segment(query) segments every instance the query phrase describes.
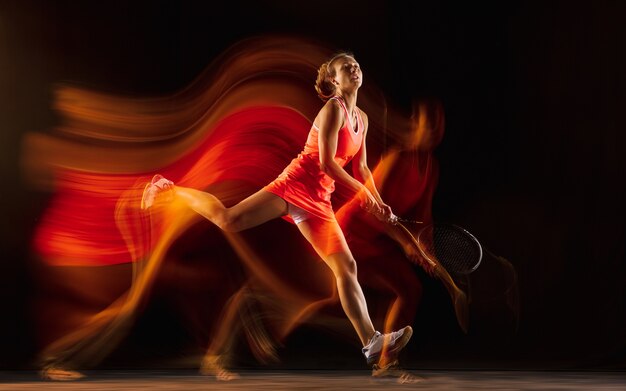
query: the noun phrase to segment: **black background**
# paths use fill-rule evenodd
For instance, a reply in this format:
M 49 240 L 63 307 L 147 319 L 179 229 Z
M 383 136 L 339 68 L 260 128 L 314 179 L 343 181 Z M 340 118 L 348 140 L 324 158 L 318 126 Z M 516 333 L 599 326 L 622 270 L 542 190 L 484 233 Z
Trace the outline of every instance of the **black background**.
M 626 362 L 625 242 L 626 116 L 626 29 L 623 25 L 626 3 L 617 1 L 583 2 L 559 1 L 535 2 L 401 2 L 194 1 L 4 1 L 0 1 L 0 118 L 2 238 L 0 293 L 2 300 L 0 368 L 18 368 L 31 365 L 33 327 L 28 308 L 33 283 L 27 255 L 32 231 L 49 195 L 30 187 L 22 176 L 19 163 L 22 136 L 29 131 L 47 131 L 57 120 L 51 106 L 54 83 L 67 81 L 102 90 L 144 95 L 173 93 L 190 83 L 215 57 L 240 39 L 270 33 L 304 37 L 331 47 L 353 51 L 370 79 L 385 91 L 389 104 L 408 111 L 412 98 L 435 97 L 444 104 L 447 131 L 437 153 L 442 168 L 434 206 L 435 216 L 456 221 L 470 229 L 495 253 L 508 259 L 518 271 L 521 309 L 519 330 L 505 346 L 487 339 L 470 344 L 450 327 L 439 327 L 432 304 L 423 311 L 432 333 L 414 353 L 438 358 L 436 366 L 494 366 L 512 368 L 554 368 L 623 369 Z M 305 337 L 293 345 L 306 350 Z

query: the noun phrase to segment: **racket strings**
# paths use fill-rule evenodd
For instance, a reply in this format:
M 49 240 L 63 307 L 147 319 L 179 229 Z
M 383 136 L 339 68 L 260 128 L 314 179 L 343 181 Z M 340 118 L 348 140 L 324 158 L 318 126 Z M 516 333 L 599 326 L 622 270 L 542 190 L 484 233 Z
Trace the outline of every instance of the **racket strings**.
M 458 227 L 445 225 L 436 225 L 420 234 L 420 243 L 423 247 L 423 251 L 437 260 L 449 271 L 463 273 L 467 273 L 472 271 L 476 268 L 482 257 L 482 251 L 480 245 L 475 238 L 468 233 Z

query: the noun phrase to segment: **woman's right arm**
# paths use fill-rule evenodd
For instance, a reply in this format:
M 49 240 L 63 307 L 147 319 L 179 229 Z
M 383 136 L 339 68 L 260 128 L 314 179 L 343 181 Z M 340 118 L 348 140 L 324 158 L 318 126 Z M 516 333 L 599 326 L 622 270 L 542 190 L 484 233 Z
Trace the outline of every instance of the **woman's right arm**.
M 337 149 L 338 135 L 340 129 L 343 124 L 343 112 L 339 104 L 333 100 L 326 103 L 317 117 L 317 122 L 319 130 L 319 140 L 320 166 L 321 170 L 336 181 L 344 185 L 357 194 L 361 202 L 361 206 L 367 209 L 376 208 L 378 204 L 374 197 L 364 184 L 353 177 L 342 167 L 334 160 Z

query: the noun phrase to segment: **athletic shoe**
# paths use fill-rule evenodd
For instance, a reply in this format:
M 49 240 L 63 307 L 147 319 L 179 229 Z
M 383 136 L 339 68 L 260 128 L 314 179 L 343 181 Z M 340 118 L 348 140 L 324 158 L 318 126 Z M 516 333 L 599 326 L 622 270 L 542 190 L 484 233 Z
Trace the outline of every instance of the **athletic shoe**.
M 77 371 L 61 367 L 55 366 L 49 366 L 44 368 L 39 372 L 40 376 L 43 380 L 56 381 L 73 381 L 81 379 L 85 377 L 85 375 Z
M 240 378 L 239 374 L 232 372 L 226 368 L 223 361 L 223 357 L 219 355 L 208 355 L 203 358 L 199 371 L 201 375 L 210 376 L 215 376 L 217 381 L 227 381 L 236 380 Z
M 412 328 L 407 326 L 394 332 L 383 334 L 377 331 L 367 344 L 363 347 L 362 351 L 365 356 L 368 365 L 372 365 L 378 361 L 383 353 L 389 358 L 398 354 L 400 350 L 405 347 L 412 335 Z
M 162 175 L 158 174 L 152 178 L 151 182 L 146 184 L 144 188 L 141 203 L 141 209 L 145 210 L 149 208 L 153 205 L 155 200 L 158 193 L 162 191 L 171 189 L 174 185 L 173 182 L 165 178 Z

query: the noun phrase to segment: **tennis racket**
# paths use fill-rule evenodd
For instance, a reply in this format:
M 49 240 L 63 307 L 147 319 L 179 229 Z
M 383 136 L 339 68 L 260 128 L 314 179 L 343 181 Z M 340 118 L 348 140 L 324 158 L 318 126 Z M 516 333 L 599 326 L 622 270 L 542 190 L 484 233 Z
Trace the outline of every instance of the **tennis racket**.
M 475 236 L 465 229 L 457 225 L 452 224 L 435 222 L 430 224 L 425 224 L 419 221 L 410 220 L 392 216 L 391 222 L 403 230 L 418 249 L 421 254 L 429 263 L 437 265 L 431 272 L 441 280 L 451 297 L 457 321 L 464 333 L 468 333 L 469 321 L 469 299 L 466 293 L 458 287 L 451 275 L 456 275 L 457 279 L 466 277 L 478 268 L 482 260 L 483 254 L 482 246 Z M 423 225 L 416 237 L 405 227 L 403 223 L 419 224 Z
M 480 265 L 483 255 L 483 250 L 481 245 L 477 238 L 464 228 L 454 224 L 436 222 L 424 225 L 419 231 L 415 238 L 417 246 L 420 252 L 425 258 L 433 263 L 441 264 L 449 273 L 458 274 L 469 274 L 475 271 Z M 410 232 L 400 223 L 421 224 L 425 223 L 393 216 L 392 220 L 409 234 Z

